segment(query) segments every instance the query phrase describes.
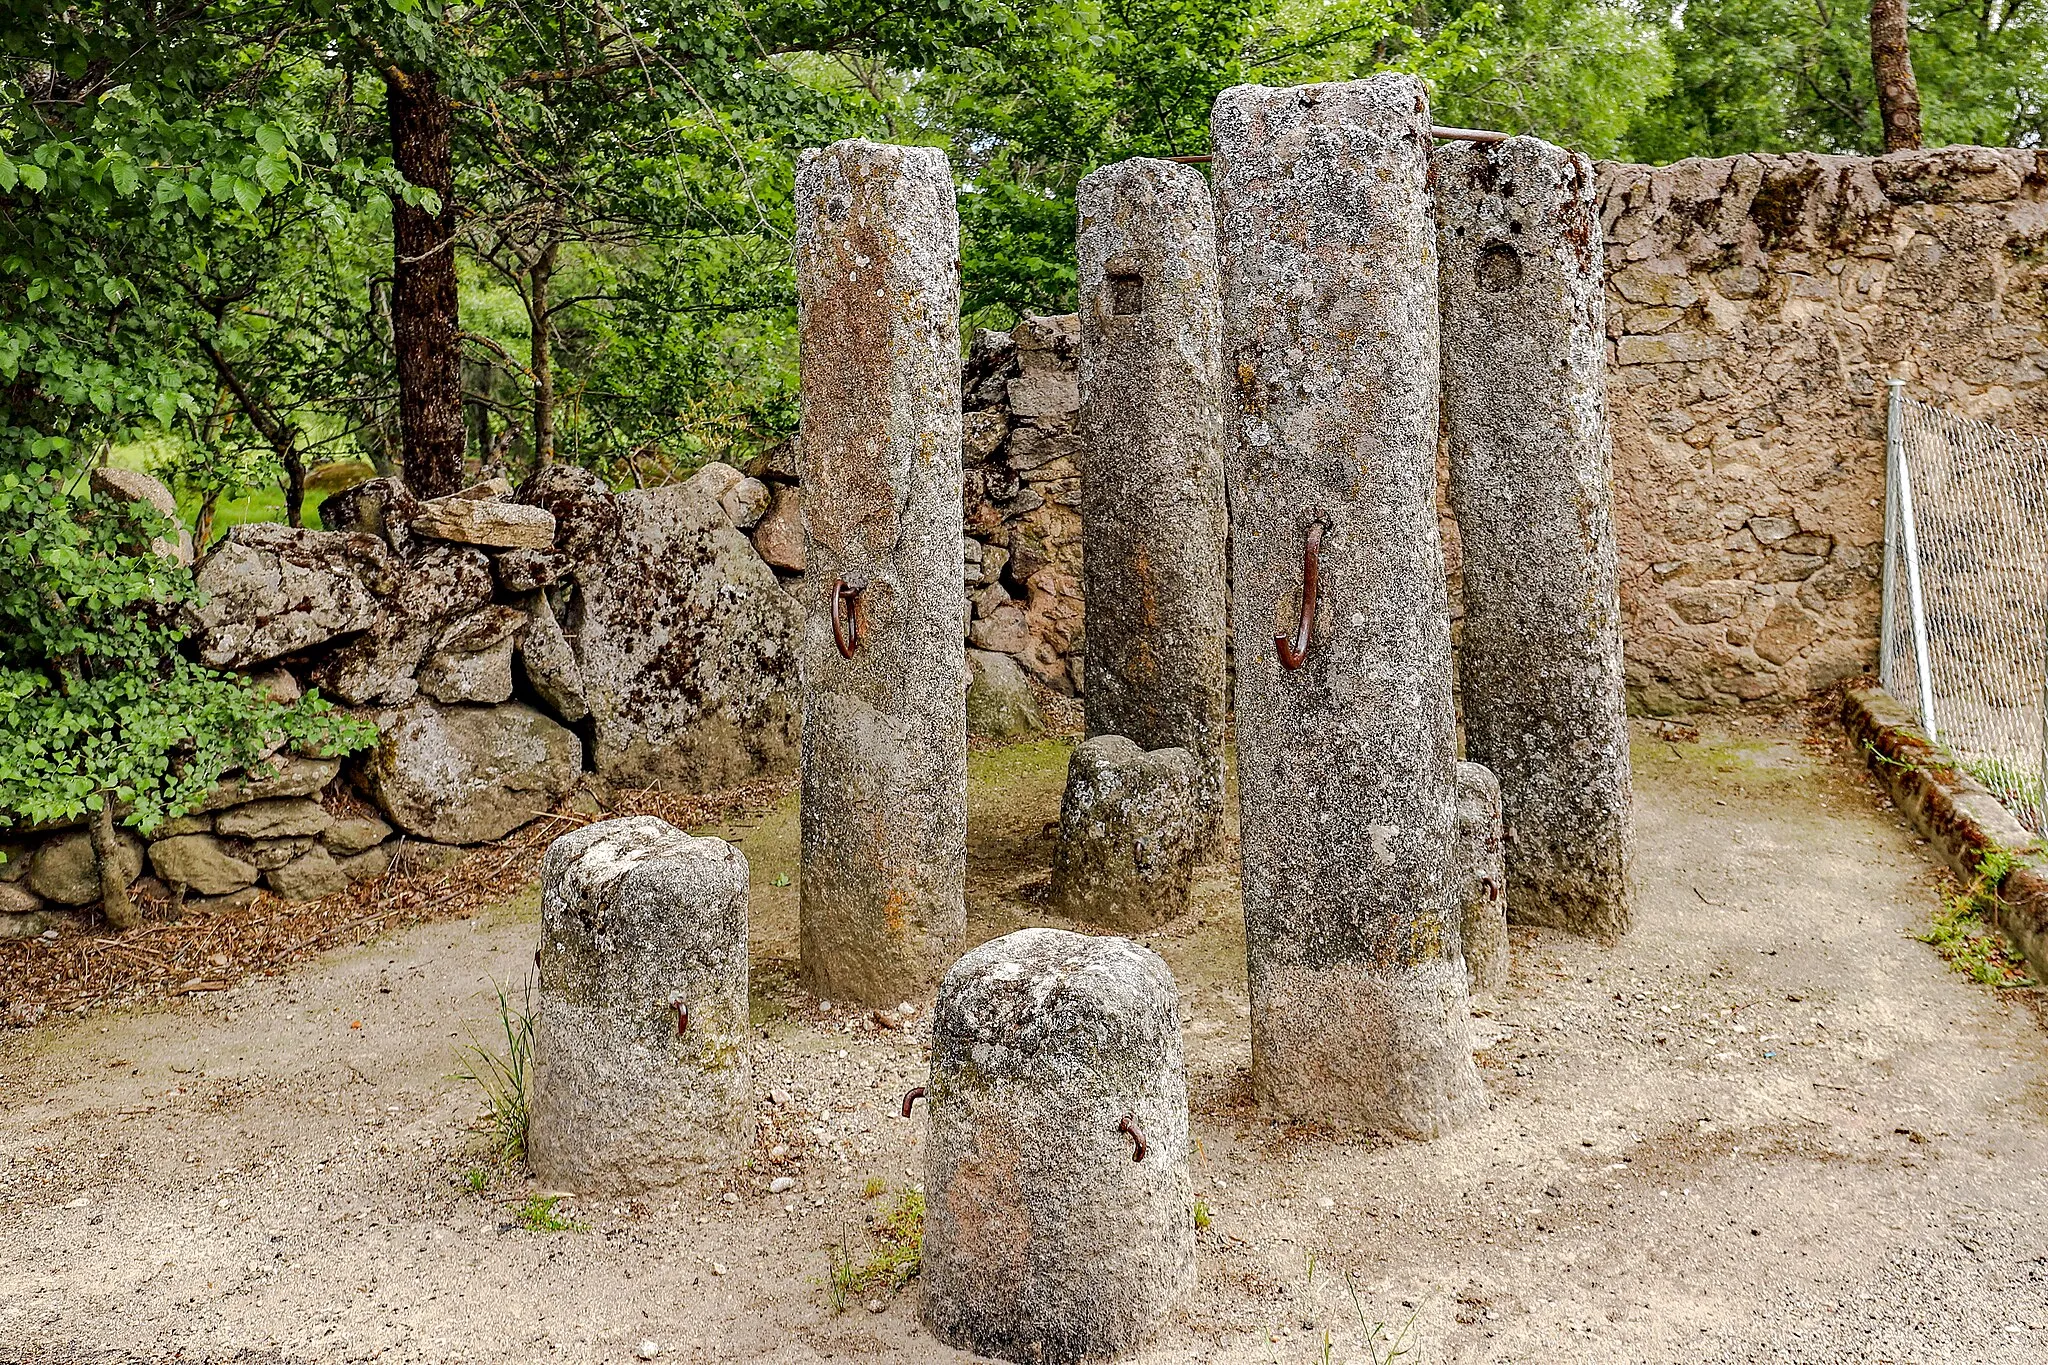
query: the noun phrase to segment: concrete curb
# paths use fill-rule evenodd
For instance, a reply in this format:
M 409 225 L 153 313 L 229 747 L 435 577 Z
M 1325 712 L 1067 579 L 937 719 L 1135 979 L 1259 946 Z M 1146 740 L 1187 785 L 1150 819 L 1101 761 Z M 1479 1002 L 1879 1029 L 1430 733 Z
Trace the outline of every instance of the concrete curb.
M 1956 767 L 1951 752 L 1927 739 L 1911 710 L 1877 685 L 1851 686 L 1845 694 L 1842 718 L 1850 742 L 1913 825 L 1917 827 L 1960 879 L 1973 880 L 1986 853 L 2000 849 L 2019 859 L 2042 854 L 2042 842 L 2016 820 L 1987 788 Z M 2048 983 L 2048 868 L 2018 861 L 1998 888 L 1997 923 L 2027 959 L 2037 979 Z

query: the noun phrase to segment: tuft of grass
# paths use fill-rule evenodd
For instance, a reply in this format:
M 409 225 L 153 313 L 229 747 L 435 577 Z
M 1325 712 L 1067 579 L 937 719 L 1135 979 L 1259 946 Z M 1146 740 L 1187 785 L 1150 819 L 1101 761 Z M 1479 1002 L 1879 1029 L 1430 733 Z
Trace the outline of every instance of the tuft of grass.
M 862 1195 L 863 1199 L 874 1199 L 886 1192 L 887 1186 L 885 1181 L 879 1176 L 870 1176 L 864 1185 Z
M 483 1194 L 489 1180 L 489 1173 L 482 1167 L 471 1167 L 465 1172 L 464 1183 L 473 1194 Z
M 2035 984 L 2026 962 L 2013 949 L 1995 923 L 1999 900 L 1999 888 L 2014 863 L 2010 853 L 1996 848 L 1984 854 L 1974 879 L 1967 885 L 1943 897 L 1926 931 L 1914 937 L 1930 946 L 1960 974 L 1993 988 L 2017 988 Z
M 534 1024 L 532 1009 L 533 980 L 529 973 L 516 1005 L 508 988 L 494 984 L 504 1045 L 502 1054 L 480 1043 L 472 1032 L 469 1043 L 458 1051 L 467 1064 L 455 1078 L 472 1082 L 483 1090 L 491 1117 L 495 1148 L 502 1161 L 522 1162 L 526 1151 L 531 1080 L 530 1074 Z
M 1344 1283 L 1358 1322 L 1371 1365 L 1392 1365 L 1411 1354 L 1409 1340 L 1419 1309 L 1412 1311 L 1406 1321 L 1391 1332 L 1384 1322 L 1369 1318 L 1358 1291 L 1354 1274 L 1348 1271 L 1344 1274 Z
M 829 1306 L 834 1315 L 843 1311 L 850 1298 L 883 1290 L 899 1292 L 920 1270 L 925 1206 L 924 1194 L 909 1188 L 899 1193 L 890 1210 L 879 1218 L 870 1217 L 869 1236 L 874 1248 L 865 1260 L 857 1260 L 842 1234 L 841 1242 L 831 1249 L 826 1286 Z
M 1193 1210 L 1193 1225 L 1198 1230 L 1205 1230 L 1210 1227 L 1213 1220 L 1211 1209 L 1204 1200 L 1198 1198 L 1194 1201 Z
M 514 1222 L 523 1229 L 536 1232 L 587 1231 L 585 1227 L 557 1212 L 556 1208 L 563 1195 L 536 1195 L 530 1197 L 513 1211 Z

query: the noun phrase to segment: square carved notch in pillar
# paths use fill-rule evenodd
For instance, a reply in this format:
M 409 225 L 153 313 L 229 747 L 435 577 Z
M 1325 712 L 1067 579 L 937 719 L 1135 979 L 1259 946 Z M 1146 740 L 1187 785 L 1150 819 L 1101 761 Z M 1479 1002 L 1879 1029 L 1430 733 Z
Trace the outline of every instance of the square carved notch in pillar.
M 1137 315 L 1144 311 L 1144 283 L 1141 274 L 1127 273 L 1109 273 L 1106 278 L 1112 314 L 1119 316 Z

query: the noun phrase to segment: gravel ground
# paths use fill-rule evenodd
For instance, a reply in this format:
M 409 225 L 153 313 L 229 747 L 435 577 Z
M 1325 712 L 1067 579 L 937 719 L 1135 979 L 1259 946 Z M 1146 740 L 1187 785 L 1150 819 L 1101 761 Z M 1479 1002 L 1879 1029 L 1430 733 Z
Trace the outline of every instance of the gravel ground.
M 2048 1039 L 2035 992 L 1994 993 L 1957 978 L 1910 936 L 1934 905 L 1938 874 L 1847 755 L 1788 724 L 1681 742 L 1640 731 L 1636 754 L 1646 900 L 1638 932 L 1615 949 L 1518 928 L 1512 982 L 1475 1020 L 1492 1106 L 1475 1125 L 1436 1144 L 1342 1142 L 1266 1122 L 1249 1109 L 1241 925 L 1228 878 L 1205 879 L 1194 912 L 1150 937 L 1183 989 L 1198 1144 L 1201 1291 L 1141 1355 L 1146 1362 L 1379 1361 L 1397 1339 L 1414 1361 L 2028 1362 L 2048 1360 Z M 0 1361 L 626 1361 L 645 1340 L 678 1361 L 961 1360 L 918 1330 L 912 1287 L 862 1289 L 837 1313 L 825 1283 L 834 1247 L 864 1263 L 880 1246 L 868 1229 L 916 1179 L 924 1120 L 895 1117 L 901 1091 L 921 1080 L 929 1000 L 887 1029 L 794 990 L 795 812 L 786 805 L 734 829 L 752 860 L 761 1130 L 754 1167 L 625 1204 L 559 1203 L 574 1230 L 529 1231 L 515 1214 L 535 1190 L 493 1160 L 476 1088 L 455 1078 L 461 1045 L 498 1027 L 491 985 L 524 977 L 537 929 L 533 893 L 463 921 L 428 924 L 188 1003 L 0 1035 Z M 977 754 L 973 771 L 972 936 L 1036 922 L 1065 750 L 1048 742 Z

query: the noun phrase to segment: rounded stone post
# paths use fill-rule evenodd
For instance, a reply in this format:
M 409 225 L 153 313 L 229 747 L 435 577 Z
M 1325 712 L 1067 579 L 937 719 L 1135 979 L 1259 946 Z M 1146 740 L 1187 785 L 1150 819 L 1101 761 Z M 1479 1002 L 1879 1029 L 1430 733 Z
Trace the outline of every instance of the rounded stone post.
M 1199 759 L 1198 809 L 1203 815 L 1202 844 L 1212 852 L 1223 830 L 1225 722 L 1226 534 L 1218 288 L 1214 215 L 1207 179 L 1189 166 L 1141 157 L 1098 169 L 1079 184 L 1077 246 L 1079 299 L 1086 723 L 1089 735 L 1123 734 L 1144 749 L 1185 748 Z
M 989 942 L 962 957 L 945 975 L 935 1014 L 929 1102 L 922 1316 L 936 1338 L 979 1355 L 1044 1365 L 1112 1357 L 1132 1349 L 1146 1329 L 1193 1289 L 1195 1277 L 1186 1080 L 1174 982 L 1159 956 L 1124 939 L 1091 937 L 1052 929 L 1025 929 Z
M 1200 793 L 1200 760 L 1183 747 L 1145 752 L 1125 736 L 1097 735 L 1076 746 L 1070 757 L 1048 897 L 1052 906 L 1073 920 L 1114 930 L 1142 933 L 1186 912 L 1205 823 Z
M 1514 920 L 1604 937 L 1622 933 L 1632 920 L 1633 821 L 1611 486 L 1611 447 L 1606 424 L 1603 254 L 1592 164 L 1584 157 L 1530 137 L 1495 144 L 1446 144 L 1437 155 L 1443 313 L 1443 396 L 1450 457 L 1450 496 L 1462 549 L 1464 618 L 1459 657 L 1468 755 L 1497 774 L 1503 806 L 1508 903 Z
M 1508 973 L 1510 947 L 1505 914 L 1500 787 L 1490 770 L 1474 762 L 1457 763 L 1456 846 L 1458 881 L 1462 905 L 1461 946 L 1467 970 L 1469 992 L 1489 992 L 1505 982 Z
M 948 161 L 941 151 L 851 140 L 808 156 L 798 171 L 796 264 L 800 307 L 801 467 L 806 535 L 802 668 L 805 696 L 801 767 L 801 962 L 805 986 L 826 998 L 890 1004 L 929 990 L 957 950 L 965 929 L 966 733 L 957 215 Z
M 1225 320 L 1224 359 L 1236 391 L 1229 416 L 1239 782 L 1255 1096 L 1271 1109 L 1345 1130 L 1379 1129 L 1426 1137 L 1445 1131 L 1484 1103 L 1470 1049 L 1466 977 L 1459 955 L 1460 897 L 1451 866 L 1454 831 L 1453 714 L 1447 593 L 1436 512 L 1437 322 L 1435 235 L 1427 184 L 1429 117 L 1421 83 L 1392 73 L 1362 81 L 1287 89 L 1236 87 L 1219 96 L 1212 116 Z
M 687 1175 L 738 1164 L 749 1144 L 751 1067 L 745 1039 L 748 1022 L 748 864 L 739 850 L 719 839 L 688 836 L 656 817 L 638 816 L 592 823 L 552 841 L 544 858 L 528 1160 L 543 1184 L 582 1191 L 620 1193 L 674 1183 Z

